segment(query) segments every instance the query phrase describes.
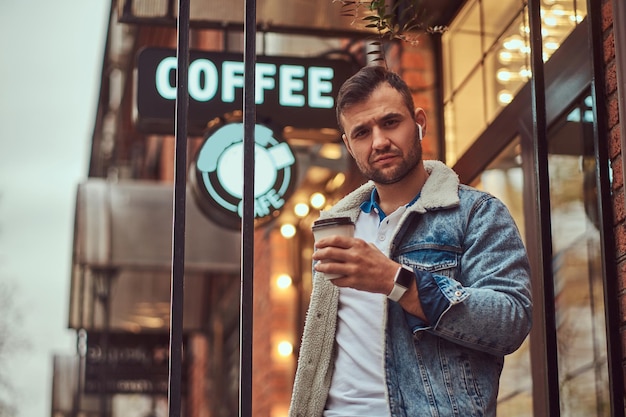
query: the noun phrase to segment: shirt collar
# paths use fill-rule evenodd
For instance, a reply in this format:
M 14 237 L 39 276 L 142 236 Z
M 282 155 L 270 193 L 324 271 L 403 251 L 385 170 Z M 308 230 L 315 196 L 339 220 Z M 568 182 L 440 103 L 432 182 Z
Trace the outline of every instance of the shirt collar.
M 361 211 L 369 215 L 373 209 L 378 215 L 381 221 L 387 216 L 384 212 L 380 207 L 377 201 L 378 195 L 376 188 L 371 191 L 370 199 L 363 202 L 360 206 Z M 421 193 L 418 193 L 405 207 L 409 207 L 415 203 L 418 199 Z

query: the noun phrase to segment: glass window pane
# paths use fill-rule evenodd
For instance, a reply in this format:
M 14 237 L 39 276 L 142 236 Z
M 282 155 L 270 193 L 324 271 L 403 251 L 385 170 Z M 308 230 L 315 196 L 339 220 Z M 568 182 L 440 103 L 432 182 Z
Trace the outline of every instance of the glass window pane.
M 451 52 L 450 39 L 451 39 L 449 30 L 442 35 L 442 50 L 443 72 L 443 78 L 442 82 L 443 86 L 443 97 L 445 103 L 449 101 L 454 90 L 454 87 L 452 83 L 452 65 L 454 61 Z
M 542 29 L 544 56 L 544 62 L 558 49 L 560 45 L 569 35 L 579 22 L 580 23 L 586 15 L 586 2 L 579 0 L 545 0 L 542 5 Z
M 519 146 L 519 138 L 516 138 L 488 167 L 482 174 L 479 181 L 475 186 L 492 194 L 501 200 L 508 208 L 518 227 L 523 239 L 525 235 L 524 230 L 523 193 L 524 181 Z M 514 354 L 505 357 L 505 361 L 500 383 L 500 389 L 498 399 L 497 414 L 502 416 L 513 417 L 532 416 L 532 378 L 530 366 L 529 337 Z
M 523 11 L 524 3 L 522 0 L 482 0 L 483 7 L 484 19 L 485 46 L 488 50 L 509 26 L 514 17 L 518 15 Z
M 456 133 L 455 114 L 456 110 L 455 107 L 454 102 L 449 102 L 444 105 L 444 120 L 446 129 L 445 138 L 445 149 L 446 153 L 445 158 L 446 163 L 451 166 L 457 161 L 459 156 L 454 147 L 456 140 Z
M 485 58 L 486 90 L 487 107 L 486 112 L 488 121 L 493 120 L 498 113 L 509 104 L 521 88 L 530 78 L 530 65 L 529 42 L 524 31 L 525 14 L 522 12 L 513 20 L 512 24 L 488 53 Z
M 472 5 L 464 9 L 462 16 L 456 19 L 455 22 L 444 35 L 446 39 L 444 43 L 448 49 L 444 53 L 448 61 L 449 78 L 452 85 L 452 90 L 456 90 L 481 60 L 482 56 L 480 17 L 478 3 L 474 2 Z
M 452 102 L 445 107 L 446 115 L 446 139 L 447 163 L 452 165 L 458 158 L 473 142 L 479 134 L 486 126 L 484 115 L 484 87 L 482 71 L 475 71 L 463 86 L 456 94 Z
M 601 243 L 598 220 L 597 190 L 593 149 L 593 123 L 580 116 L 587 112 L 588 108 L 583 100 L 549 131 L 549 165 L 554 279 L 555 283 L 555 300 L 561 409 L 562 415 L 586 417 L 606 415 L 609 402 L 607 353 L 606 346 L 602 272 Z
M 529 344 L 531 339 L 527 338 L 520 348 L 515 352 L 505 357 L 505 361 L 500 383 L 500 389 L 498 397 L 497 412 L 497 416 L 518 417 L 528 417 L 533 415 L 532 381 Z

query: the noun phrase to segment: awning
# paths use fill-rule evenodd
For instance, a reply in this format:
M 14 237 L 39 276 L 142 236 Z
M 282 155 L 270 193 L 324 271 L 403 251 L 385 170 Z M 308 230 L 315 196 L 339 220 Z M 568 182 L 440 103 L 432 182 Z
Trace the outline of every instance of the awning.
M 158 330 L 168 328 L 172 246 L 173 198 L 173 185 L 146 181 L 125 181 L 113 182 L 101 179 L 90 179 L 78 186 L 75 219 L 69 327 L 73 328 L 98 329 L 105 328 L 133 331 Z M 240 260 L 240 233 L 222 228 L 208 220 L 198 209 L 193 198 L 189 194 L 186 205 L 185 278 L 185 327 L 190 330 L 202 326 L 203 309 L 210 286 L 207 282 L 212 276 L 239 280 Z

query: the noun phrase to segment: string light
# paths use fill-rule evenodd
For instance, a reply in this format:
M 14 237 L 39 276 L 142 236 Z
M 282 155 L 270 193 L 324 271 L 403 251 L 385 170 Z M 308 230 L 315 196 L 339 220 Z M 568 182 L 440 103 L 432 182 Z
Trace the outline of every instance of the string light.
M 527 23 L 520 23 L 519 32 L 506 37 L 502 42 L 500 51 L 496 54 L 500 66 L 495 75 L 499 83 L 504 87 L 497 95 L 497 99 L 500 104 L 505 105 L 511 102 L 518 87 L 531 78 L 532 73 L 527 64 L 531 49 L 528 38 L 530 29 Z M 543 0 L 547 7 L 541 9 L 541 15 L 542 25 L 541 32 L 543 40 L 543 53 L 542 58 L 545 63 L 560 46 L 560 42 L 570 33 L 572 28 L 584 18 L 583 11 L 574 9 L 568 4 L 561 0 Z
M 291 355 L 293 352 L 293 345 L 289 342 L 284 340 L 280 342 L 279 342 L 277 346 L 277 350 L 279 355 L 283 357 L 287 357 Z
M 299 217 L 306 217 L 309 213 L 310 210 L 308 204 L 304 203 L 297 203 L 294 207 L 294 213 Z
M 513 98 L 513 94 L 507 90 L 502 90 L 501 92 L 500 90 L 498 97 L 498 101 L 503 104 L 508 104 L 512 102 Z
M 321 193 L 317 192 L 312 194 L 310 198 L 310 205 L 316 209 L 319 209 L 323 207 L 326 203 L 326 197 Z
M 276 284 L 279 288 L 284 289 L 289 288 L 292 284 L 292 277 L 287 274 L 282 274 L 278 276 L 276 280 Z
M 290 238 L 294 237 L 296 233 L 296 229 L 294 225 L 289 223 L 288 223 L 281 225 L 280 231 L 281 235 L 285 238 Z

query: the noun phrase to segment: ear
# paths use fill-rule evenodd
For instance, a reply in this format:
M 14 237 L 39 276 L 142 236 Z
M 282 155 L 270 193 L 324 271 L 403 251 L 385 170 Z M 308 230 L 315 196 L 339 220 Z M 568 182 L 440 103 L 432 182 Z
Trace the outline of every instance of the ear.
M 425 134 L 426 136 L 427 126 L 427 120 L 425 112 L 422 108 L 416 108 L 415 111 L 415 121 L 422 129 L 422 138 Z
M 350 144 L 344 132 L 341 136 L 344 143 L 346 147 L 346 148 L 352 157 L 354 158 Z

